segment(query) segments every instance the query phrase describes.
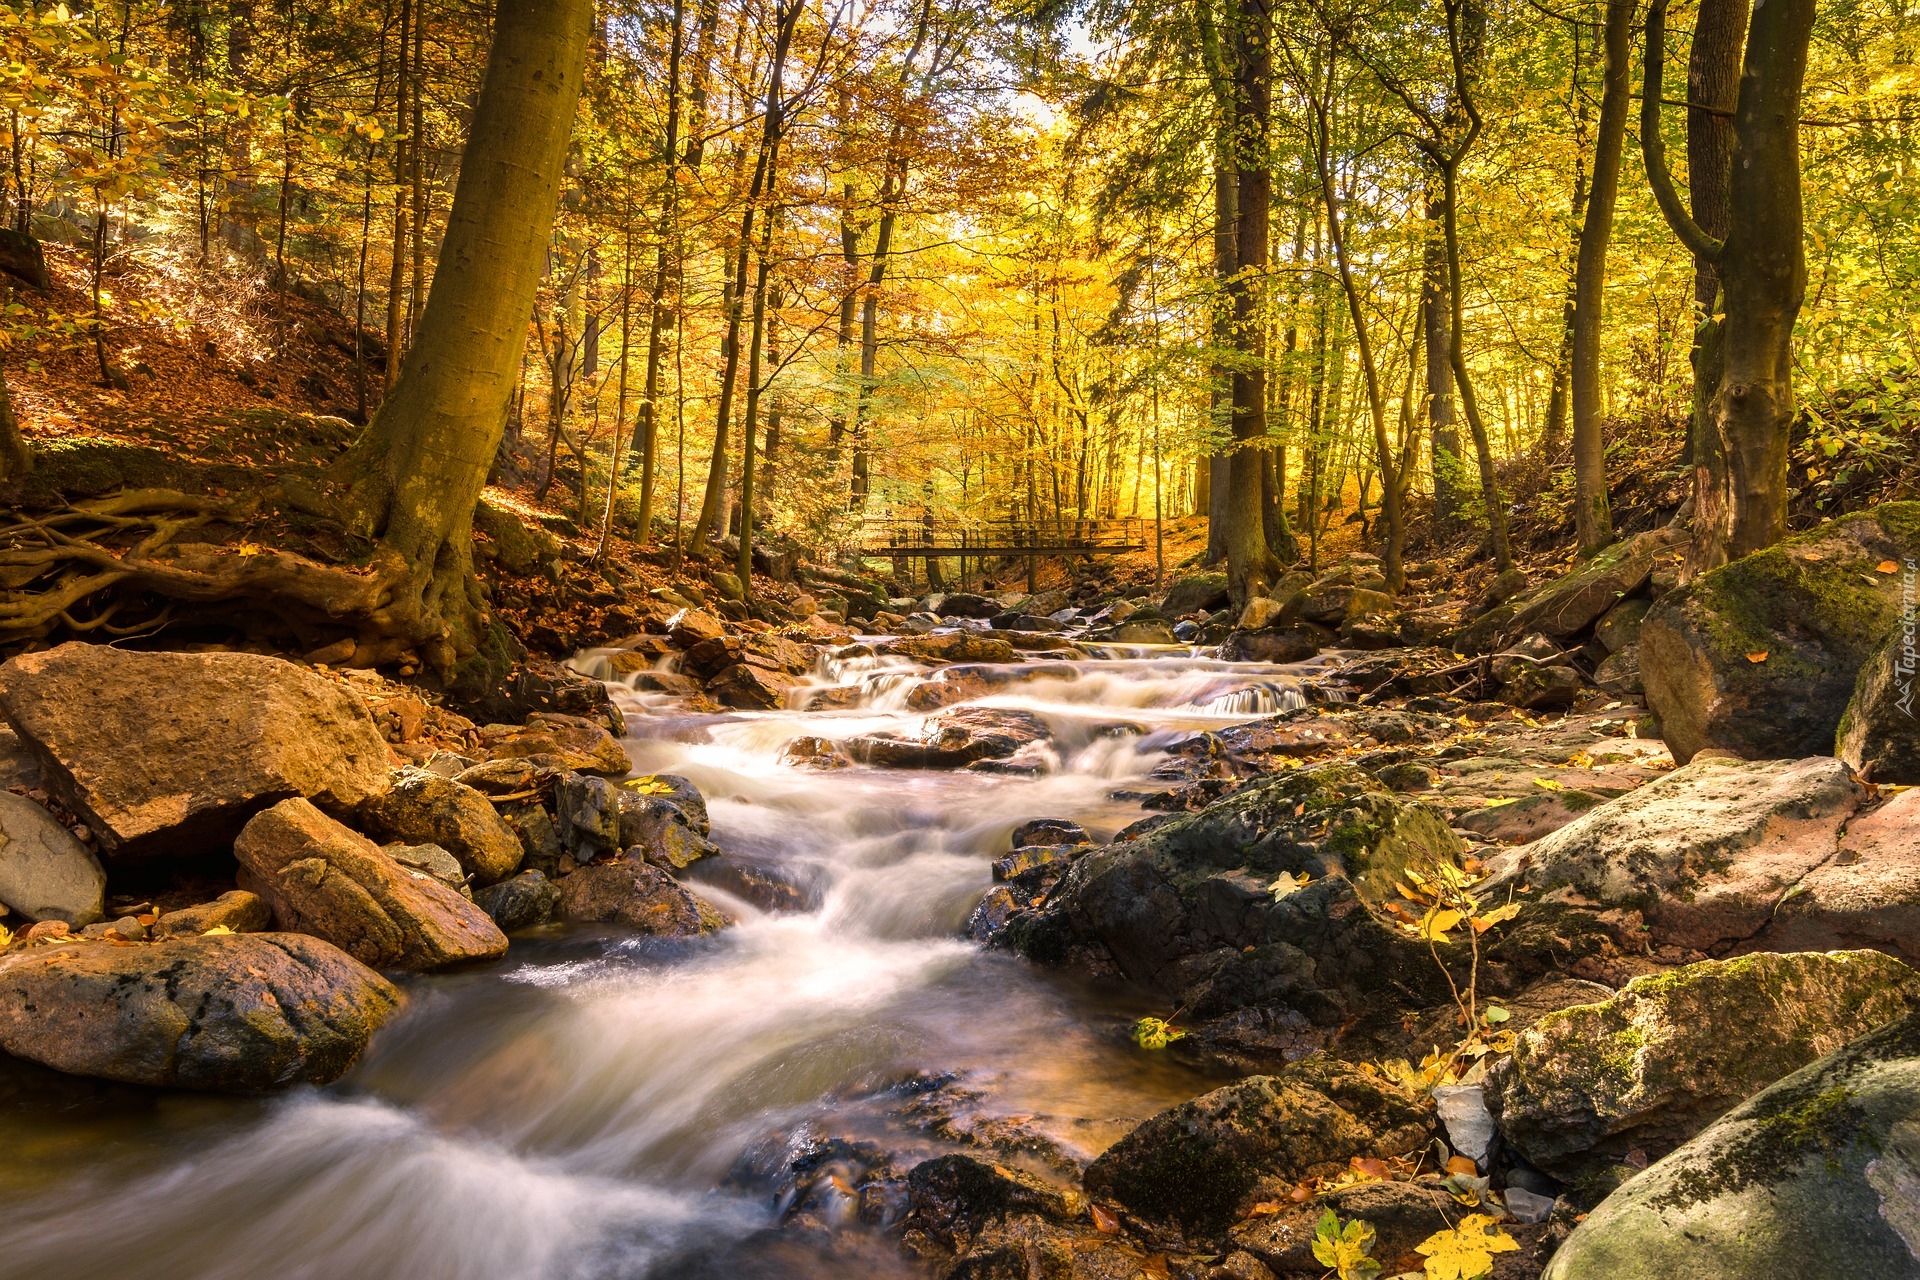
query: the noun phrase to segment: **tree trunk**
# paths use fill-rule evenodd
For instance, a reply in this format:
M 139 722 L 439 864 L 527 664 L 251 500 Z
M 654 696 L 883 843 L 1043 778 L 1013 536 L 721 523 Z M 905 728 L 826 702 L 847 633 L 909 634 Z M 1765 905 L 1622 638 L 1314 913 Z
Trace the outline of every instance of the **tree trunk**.
M 31 470 L 33 460 L 31 451 L 20 429 L 12 404 L 4 370 L 0 370 L 0 484 L 16 481 Z
M 1684 570 L 1689 577 L 1770 545 L 1784 535 L 1786 523 L 1788 435 L 1795 407 L 1791 375 L 1791 338 L 1806 282 L 1799 151 L 1799 112 L 1815 7 L 1815 0 L 1783 0 L 1755 7 L 1749 29 L 1735 116 L 1727 236 L 1720 241 L 1701 228 L 1682 207 L 1667 169 L 1660 126 L 1666 0 L 1654 0 L 1648 18 L 1641 134 L 1647 172 L 1662 214 L 1688 249 L 1715 262 L 1726 313 L 1720 333 L 1722 372 L 1708 411 L 1709 426 L 1695 455 L 1694 535 Z
M 1580 235 L 1575 274 L 1575 298 L 1571 346 L 1572 433 L 1575 477 L 1575 518 L 1578 547 L 1583 555 L 1592 555 L 1612 541 L 1605 454 L 1600 357 L 1607 263 L 1630 100 L 1631 33 L 1637 0 L 1608 0 L 1604 35 L 1603 88 L 1589 198 Z
M 1749 18 L 1749 0 L 1702 0 L 1695 22 L 1689 58 L 1687 128 L 1689 202 L 1695 223 L 1709 236 L 1724 240 L 1728 232 L 1732 152 L 1734 145 L 1733 109 L 1738 95 L 1744 35 Z M 1711 256 L 1695 252 L 1695 327 L 1689 357 L 1695 381 L 1686 460 L 1691 465 L 1701 454 L 1717 450 L 1709 425 L 1709 408 L 1722 374 L 1720 323 L 1715 314 L 1720 278 Z
M 1427 228 L 1423 259 L 1421 314 L 1425 352 L 1425 401 L 1430 441 L 1435 523 L 1443 530 L 1451 530 L 1459 520 L 1462 501 L 1460 485 L 1466 474 L 1454 417 L 1453 379 L 1448 357 L 1448 310 L 1443 196 L 1436 183 L 1426 202 Z
M 335 479 L 348 485 L 343 514 L 352 531 L 379 541 L 375 565 L 387 582 L 387 620 L 441 672 L 476 650 L 486 618 L 470 561 L 473 510 L 504 428 L 561 185 L 592 21 L 592 0 L 499 0 L 488 63 L 447 228 L 437 280 L 404 371 L 359 442 L 336 464 Z
M 1201 482 L 1195 508 L 1208 517 L 1208 536 L 1202 563 L 1213 566 L 1228 558 L 1231 515 L 1231 454 L 1211 443 L 1223 423 L 1231 425 L 1233 401 L 1233 375 L 1229 362 L 1218 359 L 1212 372 L 1209 448 L 1199 462 Z M 1237 270 L 1239 181 L 1232 162 L 1235 148 L 1231 123 L 1223 123 L 1214 170 L 1214 274 L 1221 296 L 1216 300 L 1212 338 L 1217 353 L 1229 352 L 1233 345 L 1232 282 Z

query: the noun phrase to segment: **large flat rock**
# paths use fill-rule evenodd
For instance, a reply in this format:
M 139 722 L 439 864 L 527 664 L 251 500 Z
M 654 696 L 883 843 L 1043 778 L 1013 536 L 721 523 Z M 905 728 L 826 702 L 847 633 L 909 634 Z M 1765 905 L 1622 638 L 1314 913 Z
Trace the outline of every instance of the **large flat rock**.
M 325 941 L 296 934 L 232 934 L 174 939 L 147 945 L 117 946 L 102 942 L 36 947 L 0 957 L 0 1049 L 65 1072 L 146 1085 L 247 1092 L 334 1081 L 351 1066 L 376 1029 L 400 1007 L 400 993 L 387 981 Z
M 226 847 L 255 813 L 291 796 L 304 796 L 330 808 L 348 809 L 387 788 L 390 754 L 363 702 L 354 693 L 296 664 L 265 656 L 235 653 L 142 653 L 77 642 L 15 658 L 0 667 L 0 709 L 41 761 L 49 790 L 88 824 L 107 858 L 129 859 L 208 852 Z
M 1704 758 L 1591 810 L 1550 834 L 1492 859 L 1499 885 L 1524 882 L 1578 904 L 1641 911 L 1657 940 L 1714 955 L 1761 933 L 1798 882 L 1837 854 L 1843 826 L 1864 801 L 1866 790 L 1842 763 L 1830 757 L 1772 761 L 1743 761 L 1716 756 Z

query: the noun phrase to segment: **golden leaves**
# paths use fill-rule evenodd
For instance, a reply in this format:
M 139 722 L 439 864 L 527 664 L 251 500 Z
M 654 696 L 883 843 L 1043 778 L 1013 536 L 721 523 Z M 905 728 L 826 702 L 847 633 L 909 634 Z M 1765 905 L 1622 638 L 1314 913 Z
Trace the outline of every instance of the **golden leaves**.
M 1482 1213 L 1465 1216 L 1454 1229 L 1434 1233 L 1415 1250 L 1427 1258 L 1425 1269 L 1428 1280 L 1480 1280 L 1492 1271 L 1494 1254 L 1518 1251 L 1519 1246 L 1508 1234 L 1498 1228 L 1494 1217 Z

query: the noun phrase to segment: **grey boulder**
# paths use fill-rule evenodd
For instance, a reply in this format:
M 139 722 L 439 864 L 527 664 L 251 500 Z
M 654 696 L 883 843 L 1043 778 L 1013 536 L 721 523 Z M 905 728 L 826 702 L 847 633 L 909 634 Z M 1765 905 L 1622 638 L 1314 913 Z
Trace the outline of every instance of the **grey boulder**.
M 10 792 L 0 791 L 0 902 L 31 921 L 61 920 L 77 928 L 102 919 L 106 876 L 95 856 L 43 807 Z

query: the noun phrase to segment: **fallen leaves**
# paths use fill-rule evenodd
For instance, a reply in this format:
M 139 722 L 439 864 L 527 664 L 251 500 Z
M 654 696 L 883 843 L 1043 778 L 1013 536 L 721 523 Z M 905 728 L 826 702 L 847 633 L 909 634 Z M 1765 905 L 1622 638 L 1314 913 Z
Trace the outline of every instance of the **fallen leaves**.
M 1898 565 L 1893 560 L 1885 560 L 1875 566 L 1877 572 L 1887 575 L 1890 575 L 1898 571 Z
M 1497 1227 L 1495 1218 L 1484 1213 L 1465 1216 L 1455 1229 L 1435 1233 L 1415 1249 L 1427 1258 L 1426 1269 L 1428 1280 L 1480 1280 L 1492 1271 L 1494 1254 L 1518 1251 L 1519 1246 L 1508 1234 Z
M 1293 873 L 1283 872 L 1267 886 L 1268 890 L 1274 901 L 1278 902 L 1305 888 L 1311 881 L 1313 877 L 1303 874 L 1296 877 Z
M 1312 1249 L 1315 1259 L 1332 1270 L 1339 1280 L 1369 1280 L 1381 1272 L 1381 1265 L 1370 1256 L 1376 1237 L 1374 1227 L 1358 1218 L 1343 1224 L 1332 1210 L 1327 1210 L 1317 1224 Z
M 1150 1050 L 1163 1050 L 1176 1041 L 1186 1037 L 1186 1031 L 1173 1025 L 1170 1021 L 1148 1015 L 1138 1020 L 1132 1028 L 1132 1038 L 1139 1047 Z
M 1122 1229 L 1118 1216 L 1096 1203 L 1090 1205 L 1091 1216 L 1097 1230 L 1103 1234 L 1116 1234 Z
M 1748 653 L 1745 656 L 1750 663 L 1759 664 L 1766 662 L 1769 656 L 1769 651 L 1762 650 Z

